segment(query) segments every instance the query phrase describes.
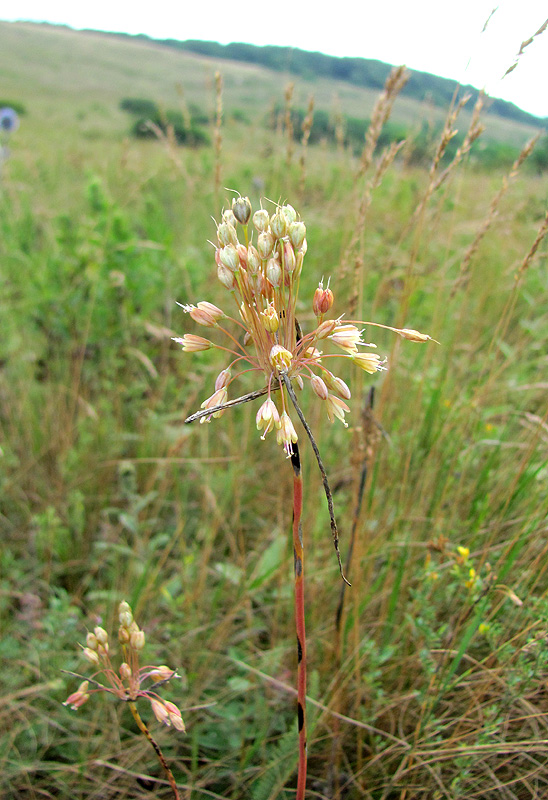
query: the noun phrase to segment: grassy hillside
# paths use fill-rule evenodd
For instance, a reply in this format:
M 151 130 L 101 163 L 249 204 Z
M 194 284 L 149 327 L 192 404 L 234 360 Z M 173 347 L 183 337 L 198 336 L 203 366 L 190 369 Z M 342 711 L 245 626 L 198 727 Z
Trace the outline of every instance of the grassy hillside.
M 150 98 L 169 107 L 176 107 L 180 102 L 177 86 L 182 87 L 186 101 L 200 103 L 211 113 L 213 106 L 212 84 L 214 72 L 220 67 L 224 81 L 224 103 L 227 111 L 244 110 L 255 121 L 277 101 L 283 102 L 283 78 L 280 86 L 280 73 L 257 66 L 201 57 L 139 40 L 119 38 L 100 33 L 78 32 L 59 27 L 19 23 L 0 23 L 3 44 L 0 55 L 4 94 L 8 97 L 20 98 L 46 133 L 62 125 L 90 136 L 111 130 L 117 134 L 124 126 L 124 117 L 116 110 L 120 99 L 127 96 Z M 360 89 L 347 83 L 321 79 L 310 81 L 296 81 L 294 105 L 305 109 L 310 95 L 314 95 L 316 107 L 333 113 L 337 109 L 352 117 L 369 118 L 377 95 L 377 90 Z M 538 131 L 536 127 L 515 122 L 494 115 L 485 115 L 486 135 L 519 146 Z M 397 99 L 392 117 L 394 121 L 411 127 L 419 125 L 424 118 L 439 123 L 445 118 L 443 109 L 425 106 L 407 97 Z M 469 124 L 469 111 L 464 111 L 462 125 Z
M 232 800 L 290 800 L 297 784 L 292 544 L 293 468 L 271 432 L 264 442 L 256 429 L 256 411 L 264 398 L 229 410 L 210 424 L 184 424 L 211 394 L 230 357 L 226 350 L 183 351 L 170 337 L 199 334 L 228 349 L 245 344 L 238 307 L 218 278 L 213 243 L 223 208 L 230 208 L 234 189 L 274 214 L 276 201 L 292 203 L 306 225 L 307 249 L 295 308 L 303 334 L 312 333 L 317 321 L 312 300 L 322 277 L 335 303 L 327 316 L 426 332 L 440 343 L 412 341 L 360 322 L 389 370 L 367 374 L 348 359 L 327 362 L 328 354 L 342 353 L 331 340 L 316 340 L 326 361 L 351 389 L 346 427 L 327 418 L 327 401 L 314 393 L 304 370 L 304 390 L 297 394 L 319 446 L 334 496 L 342 556 L 351 585 L 340 600 L 342 586 L 319 472 L 304 431 L 286 398 L 298 435 L 303 464 L 306 624 L 308 641 L 308 797 L 334 800 L 537 800 L 547 794 L 546 631 L 548 626 L 546 341 L 548 336 L 546 179 L 527 169 L 529 150 L 507 170 L 481 170 L 466 147 L 451 158 L 443 156 L 455 127 L 468 131 L 471 110 L 454 119 L 426 145 L 425 167 L 411 164 L 406 149 L 375 146 L 381 134 L 383 109 L 418 124 L 423 109 L 385 92 L 360 152 L 323 142 L 306 144 L 306 125 L 296 141 L 282 113 L 271 130 L 264 125 L 264 110 L 284 102 L 279 73 L 219 63 L 147 44 L 33 25 L 0 25 L 3 99 L 22 102 L 27 111 L 10 141 L 0 180 L 0 795 L 11 800 L 138 800 L 176 797 L 121 691 L 107 695 L 90 682 L 91 698 L 75 712 L 62 704 L 85 677 L 105 682 L 82 654 L 87 634 L 99 625 L 111 634 L 111 654 L 117 665 L 118 602 L 127 600 L 147 638 L 140 663 L 177 667 L 179 676 L 157 691 L 182 709 L 187 734 L 159 724 L 146 697 L 136 703 L 176 778 L 180 798 L 232 798 Z M 167 136 L 142 141 L 128 136 L 130 121 L 118 102 L 124 97 L 144 97 L 174 109 L 205 104 L 213 122 L 207 128 L 211 143 L 195 149 L 176 147 Z M 317 107 L 332 109 L 335 90 L 343 111 L 369 117 L 376 98 L 349 85 L 315 82 Z M 213 302 L 234 319 L 221 322 L 234 338 L 200 325 L 176 303 Z M 522 145 L 529 133 L 507 121 L 484 118 L 489 130 Z M 230 385 L 229 397 L 263 388 L 266 376 L 247 372 Z M 305 105 L 310 86 L 296 85 L 295 105 Z M 214 69 L 222 69 L 223 87 L 215 89 Z M 216 108 L 224 107 L 222 123 L 215 123 Z

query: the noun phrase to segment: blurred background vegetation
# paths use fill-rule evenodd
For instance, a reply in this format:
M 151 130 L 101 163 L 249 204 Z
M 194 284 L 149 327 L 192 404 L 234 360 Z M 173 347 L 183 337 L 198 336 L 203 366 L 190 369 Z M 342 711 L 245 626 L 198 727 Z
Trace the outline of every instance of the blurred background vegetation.
M 308 250 L 301 282 L 301 326 L 312 324 L 312 296 L 320 278 L 331 277 L 335 313 L 427 331 L 442 344 L 420 346 L 367 330 L 391 368 L 379 376 L 342 375 L 353 391 L 349 430 L 328 424 L 317 404 L 302 400 L 330 476 L 346 555 L 364 466 L 367 474 L 340 631 L 335 622 L 341 587 L 318 470 L 303 440 L 310 685 L 309 794 L 322 799 L 541 798 L 547 791 L 548 560 L 546 498 L 548 475 L 547 381 L 548 295 L 546 232 L 548 140 L 534 121 L 482 112 L 483 135 L 467 141 L 475 97 L 447 124 L 449 108 L 401 94 L 385 126 L 369 126 L 381 87 L 363 88 L 332 75 L 289 77 L 256 63 L 240 63 L 142 41 L 26 24 L 0 24 L 3 102 L 22 114 L 2 168 L 0 188 L 1 321 L 0 352 L 0 656 L 2 667 L 0 790 L 6 798 L 155 798 L 171 796 L 154 757 L 126 710 L 100 695 L 76 713 L 60 705 L 79 682 L 60 670 L 89 674 L 78 646 L 97 622 L 112 631 L 118 602 L 126 598 L 147 635 L 148 661 L 179 667 L 168 696 L 184 710 L 186 737 L 150 722 L 186 798 L 291 798 L 295 786 L 294 649 L 291 542 L 291 470 L 275 442 L 258 440 L 252 405 L 236 408 L 208 426 L 184 426 L 184 420 L 212 391 L 216 374 L 225 366 L 214 352 L 183 355 L 169 337 L 197 331 L 175 303 L 208 300 L 230 311 L 230 298 L 214 276 L 214 222 L 237 189 L 258 207 L 262 197 L 291 202 L 307 225 Z M 375 385 L 374 421 L 362 414 Z M 532 153 L 525 143 L 540 133 Z

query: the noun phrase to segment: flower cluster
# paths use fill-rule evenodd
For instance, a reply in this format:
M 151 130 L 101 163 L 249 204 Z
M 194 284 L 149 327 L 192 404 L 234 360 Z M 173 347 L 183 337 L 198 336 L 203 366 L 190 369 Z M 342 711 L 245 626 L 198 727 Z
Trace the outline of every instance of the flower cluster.
M 201 404 L 204 410 L 212 409 L 199 421 L 207 422 L 223 413 L 223 405 L 227 402 L 229 386 L 241 373 L 255 371 L 265 377 L 267 398 L 257 411 L 256 424 L 263 440 L 269 432 L 276 431 L 277 440 L 290 457 L 298 437 L 290 415 L 284 385 L 286 378 L 302 389 L 306 381 L 317 397 L 324 403 L 329 420 L 339 419 L 346 427 L 345 414 L 350 410 L 346 402 L 351 396 L 348 386 L 326 366 L 338 354 L 324 353 L 322 349 L 329 341 L 342 352 L 338 355 L 371 374 L 386 368 L 385 361 L 373 352 L 362 352 L 360 348 L 374 348 L 375 344 L 362 341 L 363 331 L 356 325 L 375 324 L 326 318 L 334 303 L 333 291 L 320 281 L 312 299 L 312 308 L 316 321 L 315 329 L 303 335 L 296 313 L 300 278 L 307 249 L 306 228 L 291 205 L 278 205 L 271 216 L 263 207 L 253 213 L 249 198 L 239 196 L 233 200 L 232 208 L 224 211 L 217 227 L 217 243 L 215 253 L 218 279 L 235 298 L 238 317 L 231 317 L 218 307 L 206 301 L 181 306 L 198 325 L 220 331 L 228 338 L 229 346 L 222 346 L 204 337 L 189 333 L 173 339 L 187 352 L 197 352 L 215 347 L 230 354 L 230 364 L 217 375 L 214 393 Z M 414 330 L 388 328 L 406 338 L 420 343 L 431 338 Z M 226 327 L 227 322 L 240 329 L 239 337 Z M 273 395 L 279 388 L 280 393 L 275 399 Z
M 180 731 L 185 731 L 185 726 L 180 711 L 176 705 L 159 697 L 152 687 L 178 676 L 175 671 L 166 666 L 139 666 L 140 653 L 145 646 L 145 635 L 134 620 L 131 608 L 126 601 L 119 604 L 119 624 L 118 639 L 122 646 L 123 660 L 117 671 L 113 667 L 109 653 L 109 638 L 106 630 L 98 626 L 86 636 L 86 646 L 82 648 L 82 652 L 87 661 L 100 668 L 90 679 L 82 682 L 77 690 L 68 697 L 64 704 L 75 710 L 85 704 L 92 693 L 103 691 L 114 695 L 123 701 L 132 702 L 140 698 L 145 698 L 150 702 L 152 710 L 157 720 Z M 96 678 L 102 675 L 110 686 L 102 685 Z M 148 688 L 143 688 L 144 683 L 148 683 Z
M 15 110 L 10 107 L 2 107 L 0 110 L 0 132 L 7 134 L 9 134 L 17 130 L 19 126 L 19 118 Z

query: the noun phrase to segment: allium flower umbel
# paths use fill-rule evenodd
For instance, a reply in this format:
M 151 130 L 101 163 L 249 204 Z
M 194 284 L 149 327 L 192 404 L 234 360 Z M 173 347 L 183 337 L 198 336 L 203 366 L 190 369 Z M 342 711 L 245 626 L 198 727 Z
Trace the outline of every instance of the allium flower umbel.
M 247 197 L 237 197 L 232 204 L 232 209 L 224 212 L 218 225 L 215 257 L 218 279 L 228 289 L 236 303 L 237 313 L 233 316 L 205 301 L 182 307 L 197 324 L 213 329 L 208 333 L 224 335 L 226 341 L 222 344 L 191 333 L 173 339 L 187 352 L 197 352 L 214 347 L 225 351 L 231 359 L 220 386 L 217 380 L 214 393 L 202 403 L 201 421 L 208 422 L 219 415 L 227 401 L 229 385 L 243 372 L 260 374 L 260 390 L 241 400 L 268 395 L 256 415 L 257 426 L 263 440 L 267 433 L 276 430 L 276 438 L 290 457 L 298 437 L 290 415 L 286 380 L 293 382 L 300 388 L 307 383 L 320 402 L 324 402 L 327 416 L 332 422 L 336 417 L 346 425 L 345 416 L 350 410 L 344 401 L 350 399 L 350 391 L 342 379 L 333 374 L 332 359 L 336 357 L 354 363 L 368 373 L 386 370 L 385 360 L 368 350 L 376 345 L 364 342 L 362 325 L 385 327 L 405 338 L 418 343 L 428 341 L 431 337 L 411 329 L 398 329 L 372 323 L 326 318 L 334 303 L 333 291 L 321 280 L 310 302 L 316 325 L 312 331 L 303 332 L 296 316 L 298 289 L 307 247 L 306 228 L 291 205 L 278 205 L 271 216 L 264 208 L 252 213 L 251 203 Z M 329 353 L 322 350 L 330 342 L 339 352 Z
M 180 731 L 185 732 L 185 726 L 179 709 L 173 703 L 163 700 L 154 689 L 159 683 L 178 677 L 175 671 L 164 665 L 158 666 L 139 666 L 140 654 L 145 644 L 145 635 L 134 620 L 131 607 L 125 601 L 119 604 L 119 624 L 118 637 L 122 650 L 121 662 L 117 670 L 111 662 L 108 633 L 101 627 L 97 626 L 86 636 L 86 646 L 82 648 L 82 656 L 98 670 L 88 679 L 82 682 L 77 691 L 69 695 L 64 704 L 75 710 L 87 702 L 91 694 L 99 692 L 106 692 L 130 704 L 141 698 L 147 699 L 157 720 Z

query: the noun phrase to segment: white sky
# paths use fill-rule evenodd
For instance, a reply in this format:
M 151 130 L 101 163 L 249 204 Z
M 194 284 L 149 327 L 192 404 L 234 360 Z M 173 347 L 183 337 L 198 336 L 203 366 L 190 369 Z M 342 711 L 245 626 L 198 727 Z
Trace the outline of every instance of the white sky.
M 225 43 L 236 41 L 260 45 L 273 44 L 323 52 L 332 55 L 372 58 L 429 72 L 484 88 L 493 96 L 509 100 L 525 110 L 548 118 L 548 30 L 527 48 L 516 69 L 502 80 L 502 75 L 513 62 L 522 42 L 534 34 L 548 17 L 548 0 L 487 0 L 338 0 L 241 0 L 234 2 L 222 0 L 156 0 L 152 3 L 128 2 L 124 0 L 95 0 L 90 3 L 79 0 L 4 0 L 0 18 L 6 20 L 22 19 L 65 24 L 72 27 L 146 34 L 154 38 L 201 39 Z M 483 27 L 492 10 L 496 9 L 484 33 Z

